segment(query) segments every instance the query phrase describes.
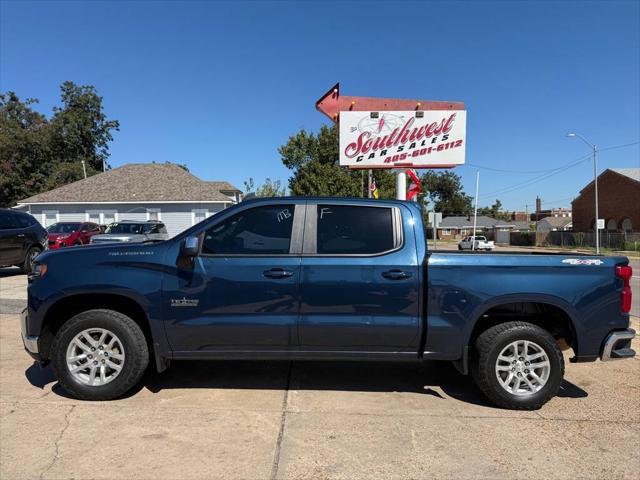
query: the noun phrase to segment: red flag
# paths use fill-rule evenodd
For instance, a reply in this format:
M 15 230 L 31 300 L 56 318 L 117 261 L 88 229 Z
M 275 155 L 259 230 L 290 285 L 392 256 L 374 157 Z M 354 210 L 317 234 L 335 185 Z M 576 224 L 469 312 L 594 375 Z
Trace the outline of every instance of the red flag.
M 411 181 L 407 195 L 407 200 L 411 200 L 415 196 L 422 192 L 421 183 L 419 178 L 415 170 L 411 169 L 407 169 L 406 174 L 410 177 Z

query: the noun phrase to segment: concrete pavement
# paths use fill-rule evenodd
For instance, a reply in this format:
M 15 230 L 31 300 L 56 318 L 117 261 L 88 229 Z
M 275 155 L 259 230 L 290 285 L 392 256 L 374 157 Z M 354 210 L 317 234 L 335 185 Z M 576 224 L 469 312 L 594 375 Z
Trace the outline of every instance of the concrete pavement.
M 13 295 L 23 296 L 25 278 L 21 276 L 0 276 L 0 479 L 128 478 L 153 479 L 398 478 L 636 478 L 640 469 L 640 360 L 575 365 L 567 363 L 566 380 L 558 397 L 537 412 L 516 412 L 498 409 L 488 404 L 467 378 L 460 375 L 448 364 L 380 364 L 297 362 L 177 362 L 164 374 L 147 374 L 141 386 L 125 399 L 109 402 L 84 402 L 70 399 L 54 380 L 50 371 L 34 365 L 21 346 L 18 315 L 7 310 Z M 640 350 L 637 338 L 633 347 Z

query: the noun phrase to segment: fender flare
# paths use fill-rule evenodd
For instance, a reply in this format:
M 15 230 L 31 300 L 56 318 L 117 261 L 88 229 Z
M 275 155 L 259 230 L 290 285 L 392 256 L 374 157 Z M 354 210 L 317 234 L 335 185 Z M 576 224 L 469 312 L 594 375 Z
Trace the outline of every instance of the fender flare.
M 569 303 L 561 298 L 552 295 L 531 293 L 518 293 L 516 294 L 509 294 L 493 297 L 489 300 L 478 305 L 473 311 L 470 316 L 472 320 L 468 322 L 462 332 L 462 349 L 460 359 L 454 363 L 459 371 L 464 374 L 468 374 L 469 368 L 468 364 L 471 335 L 475 328 L 483 313 L 497 306 L 512 303 L 538 303 L 551 305 L 560 309 L 569 317 L 571 325 L 575 333 L 575 339 L 576 345 L 574 349 L 577 355 L 578 341 L 583 332 L 582 324 L 578 320 L 578 313 L 574 307 Z

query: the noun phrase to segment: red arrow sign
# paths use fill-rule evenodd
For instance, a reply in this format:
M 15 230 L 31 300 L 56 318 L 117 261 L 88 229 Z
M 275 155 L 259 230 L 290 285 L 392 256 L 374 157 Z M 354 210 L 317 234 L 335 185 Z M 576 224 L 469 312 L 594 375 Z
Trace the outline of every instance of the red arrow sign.
M 329 117 L 334 122 L 338 122 L 340 111 L 373 111 L 402 110 L 406 111 L 411 110 L 464 110 L 464 102 L 456 102 L 421 100 L 397 99 L 368 97 L 340 96 L 339 83 L 337 83 L 316 102 L 316 106 L 317 110 Z

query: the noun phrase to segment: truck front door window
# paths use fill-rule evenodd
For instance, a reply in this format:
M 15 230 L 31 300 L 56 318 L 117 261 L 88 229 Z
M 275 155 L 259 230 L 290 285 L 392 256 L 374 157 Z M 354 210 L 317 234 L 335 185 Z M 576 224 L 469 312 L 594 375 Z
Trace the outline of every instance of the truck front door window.
M 215 225 L 205 232 L 202 250 L 202 254 L 229 254 L 233 255 L 260 254 L 282 255 L 289 253 L 290 244 L 294 215 L 294 205 L 269 205 L 243 211 Z

